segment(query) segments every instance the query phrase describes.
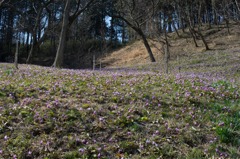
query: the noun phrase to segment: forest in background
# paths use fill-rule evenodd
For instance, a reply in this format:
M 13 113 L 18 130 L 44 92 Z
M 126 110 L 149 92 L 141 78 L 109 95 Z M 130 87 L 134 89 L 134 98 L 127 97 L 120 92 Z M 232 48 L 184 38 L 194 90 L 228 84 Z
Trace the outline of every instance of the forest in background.
M 155 62 L 156 60 L 149 45 L 148 39 L 155 39 L 162 45 L 169 46 L 168 39 L 168 33 L 174 32 L 182 38 L 178 31 L 189 32 L 194 45 L 198 46 L 197 40 L 201 39 L 206 49 L 210 49 L 202 31 L 204 27 L 218 26 L 224 24 L 230 34 L 229 24 L 233 21 L 239 24 L 240 17 L 239 0 L 156 0 L 147 1 L 141 0 L 68 0 L 64 1 L 56 0 L 38 0 L 34 1 L 28 0 L 0 0 L 0 62 L 13 62 L 16 49 L 16 43 L 19 43 L 19 63 L 37 64 L 48 66 L 72 68 L 88 68 L 92 66 L 92 58 L 94 54 L 98 58 L 124 45 L 137 39 L 142 40 L 150 58 L 151 62 Z M 169 60 L 170 55 L 169 51 L 165 51 L 165 61 Z

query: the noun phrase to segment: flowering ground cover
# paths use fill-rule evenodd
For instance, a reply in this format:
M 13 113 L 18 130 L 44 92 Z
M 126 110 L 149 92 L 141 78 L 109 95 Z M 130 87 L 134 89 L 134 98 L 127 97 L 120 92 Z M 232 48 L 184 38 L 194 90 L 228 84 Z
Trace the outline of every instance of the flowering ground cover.
M 105 70 L 99 71 L 58 69 L 28 65 L 20 65 L 18 70 L 14 70 L 10 64 L 0 64 L 0 158 L 21 158 L 26 159 L 37 158 L 54 159 L 63 158 L 67 159 L 78 158 L 187 158 L 210 158 L 214 157 L 231 158 L 238 158 L 240 154 L 240 109 L 239 82 L 219 77 L 213 77 L 209 74 L 199 74 L 187 73 L 167 75 L 154 71 L 124 70 Z

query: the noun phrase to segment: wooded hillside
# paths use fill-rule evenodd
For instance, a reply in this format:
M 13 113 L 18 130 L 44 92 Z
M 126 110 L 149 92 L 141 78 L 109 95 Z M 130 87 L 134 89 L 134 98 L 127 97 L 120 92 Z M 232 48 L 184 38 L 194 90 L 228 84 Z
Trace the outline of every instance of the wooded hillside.
M 194 47 L 204 46 L 205 50 L 210 50 L 212 43 L 206 38 L 215 31 L 227 30 L 227 35 L 234 35 L 237 33 L 230 30 L 232 24 L 239 27 L 240 13 L 240 0 L 172 0 L 168 1 L 164 0 L 153 0 L 149 1 L 137 0 L 79 0 L 75 1 L 71 0 L 62 1 L 58 0 L 38 0 L 34 1 L 26 0 L 10 0 L 1 0 L 0 7 L 0 62 L 12 62 L 14 59 L 14 54 L 16 50 L 16 43 L 20 42 L 19 51 L 19 62 L 58 67 L 75 68 L 88 68 L 92 67 L 93 54 L 97 58 L 102 57 L 124 45 L 141 38 L 146 54 L 151 62 L 157 61 L 155 53 L 152 49 L 150 39 L 154 40 L 156 44 L 166 48 L 164 52 L 165 62 L 169 62 L 170 54 L 169 47 L 175 45 L 171 40 L 170 34 L 175 32 L 176 38 L 183 39 L 188 39 Z

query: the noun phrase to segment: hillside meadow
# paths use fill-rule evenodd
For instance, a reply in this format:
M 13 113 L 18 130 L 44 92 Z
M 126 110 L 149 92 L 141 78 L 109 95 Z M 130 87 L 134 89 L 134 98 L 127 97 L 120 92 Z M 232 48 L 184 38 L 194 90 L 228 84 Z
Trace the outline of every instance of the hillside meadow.
M 190 73 L 173 74 L 168 75 L 155 71 L 143 71 L 135 69 L 104 70 L 100 71 L 60 69 L 30 65 L 20 65 L 19 70 L 15 70 L 12 64 L 1 63 L 0 69 L 0 158 L 34 159 L 38 158 L 53 159 L 63 158 L 67 159 L 80 158 L 176 158 L 239 158 L 240 154 L 240 110 L 239 83 L 235 81 L 216 76 Z

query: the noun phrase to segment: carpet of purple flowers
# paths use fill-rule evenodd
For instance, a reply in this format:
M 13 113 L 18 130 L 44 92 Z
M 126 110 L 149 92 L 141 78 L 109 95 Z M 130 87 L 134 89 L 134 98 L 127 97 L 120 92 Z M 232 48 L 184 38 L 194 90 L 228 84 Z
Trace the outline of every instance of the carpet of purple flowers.
M 53 159 L 63 158 L 67 159 L 76 158 L 201 158 L 236 158 L 240 156 L 240 110 L 239 81 L 234 81 L 220 77 L 202 73 L 197 74 L 187 73 L 168 75 L 154 71 L 120 70 L 105 70 L 99 71 L 58 69 L 28 65 L 20 65 L 18 70 L 14 70 L 12 64 L 0 64 L 0 158 L 34 159 L 38 158 Z

